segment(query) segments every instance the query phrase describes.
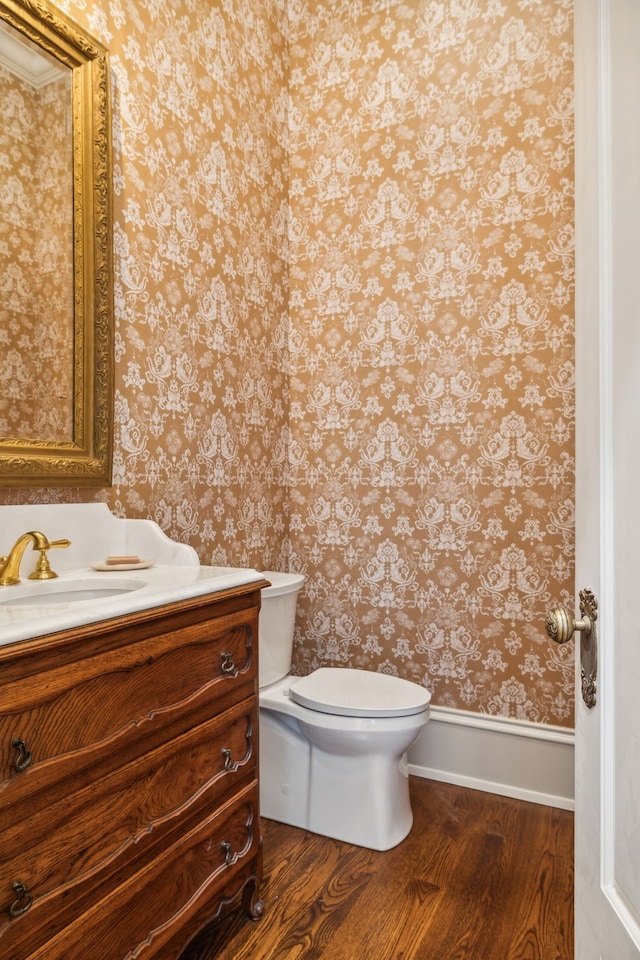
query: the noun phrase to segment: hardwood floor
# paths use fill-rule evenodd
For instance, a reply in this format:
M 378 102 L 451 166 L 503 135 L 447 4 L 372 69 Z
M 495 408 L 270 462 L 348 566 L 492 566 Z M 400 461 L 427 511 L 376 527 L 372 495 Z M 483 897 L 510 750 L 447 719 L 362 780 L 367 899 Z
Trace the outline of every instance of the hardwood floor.
M 382 853 L 351 846 L 270 821 L 263 820 L 265 881 L 262 890 L 266 913 L 257 923 L 236 911 L 190 947 L 186 960 L 417 960 L 573 960 L 573 813 L 428 780 L 411 778 L 414 825 L 410 836 L 395 849 Z

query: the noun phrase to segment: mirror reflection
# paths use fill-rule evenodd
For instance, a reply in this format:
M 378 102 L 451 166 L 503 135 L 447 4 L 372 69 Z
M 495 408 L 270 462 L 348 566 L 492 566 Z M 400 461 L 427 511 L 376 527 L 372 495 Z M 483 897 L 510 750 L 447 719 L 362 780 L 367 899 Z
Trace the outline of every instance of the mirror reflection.
M 57 486 L 102 485 L 111 483 L 113 382 L 113 331 L 111 122 L 108 50 L 48 0 L 0 0 L 0 486 Z
M 0 25 L 0 162 L 0 436 L 32 440 L 73 440 L 73 332 L 74 328 L 72 70 L 50 56 L 3 21 Z

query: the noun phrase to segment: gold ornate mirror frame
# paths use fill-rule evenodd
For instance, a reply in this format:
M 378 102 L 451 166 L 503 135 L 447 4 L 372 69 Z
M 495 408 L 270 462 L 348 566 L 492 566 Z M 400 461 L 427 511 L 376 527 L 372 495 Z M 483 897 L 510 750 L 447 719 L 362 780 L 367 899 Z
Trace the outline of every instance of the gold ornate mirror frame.
M 0 0 L 0 18 L 47 54 L 71 69 L 72 104 L 73 206 L 73 383 L 72 438 L 53 441 L 0 436 L 0 486 L 44 486 L 107 485 L 111 483 L 113 367 L 111 187 L 111 124 L 108 53 L 105 48 L 45 0 Z M 43 383 L 43 403 L 47 402 L 46 387 Z

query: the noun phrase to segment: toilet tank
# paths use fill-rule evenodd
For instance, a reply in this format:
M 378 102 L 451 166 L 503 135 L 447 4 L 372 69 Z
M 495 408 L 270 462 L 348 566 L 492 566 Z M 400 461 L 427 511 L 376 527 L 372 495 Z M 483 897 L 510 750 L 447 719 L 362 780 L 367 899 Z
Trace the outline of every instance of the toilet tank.
M 268 571 L 261 573 L 272 585 L 261 590 L 261 608 L 259 618 L 259 688 L 269 685 L 286 676 L 290 670 L 292 657 L 297 596 L 305 580 L 305 575 Z

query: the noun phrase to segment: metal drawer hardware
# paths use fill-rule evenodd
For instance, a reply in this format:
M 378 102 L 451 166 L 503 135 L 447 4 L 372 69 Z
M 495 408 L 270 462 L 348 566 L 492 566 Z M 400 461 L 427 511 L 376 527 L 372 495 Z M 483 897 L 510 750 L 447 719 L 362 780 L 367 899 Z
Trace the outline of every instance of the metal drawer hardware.
M 234 663 L 232 654 L 227 652 L 222 652 L 220 656 L 221 656 L 221 669 L 222 673 L 227 674 L 236 673 L 236 668 Z
M 11 746 L 18 751 L 13 765 L 16 772 L 21 772 L 27 769 L 30 765 L 32 761 L 32 755 L 25 742 L 25 741 L 19 738 L 14 738 L 11 742 Z
M 15 918 L 27 912 L 30 908 L 32 904 L 32 899 L 25 884 L 20 881 L 16 881 L 12 883 L 12 889 L 16 895 L 16 898 L 9 908 L 10 917 Z
M 570 610 L 561 605 L 552 609 L 546 616 L 546 632 L 551 639 L 560 644 L 568 642 L 576 631 L 580 632 L 581 682 L 583 700 L 589 709 L 593 708 L 596 702 L 597 654 L 597 634 L 596 623 L 598 615 L 598 602 L 592 590 L 584 589 L 579 592 L 581 620 L 574 619 Z
M 224 861 L 225 865 L 229 865 L 233 859 L 232 847 L 230 843 L 226 842 L 222 842 L 221 847 L 224 852 Z
M 231 750 L 228 748 L 223 748 L 221 752 L 224 759 L 224 770 L 227 771 L 235 770 L 238 766 L 232 761 Z

